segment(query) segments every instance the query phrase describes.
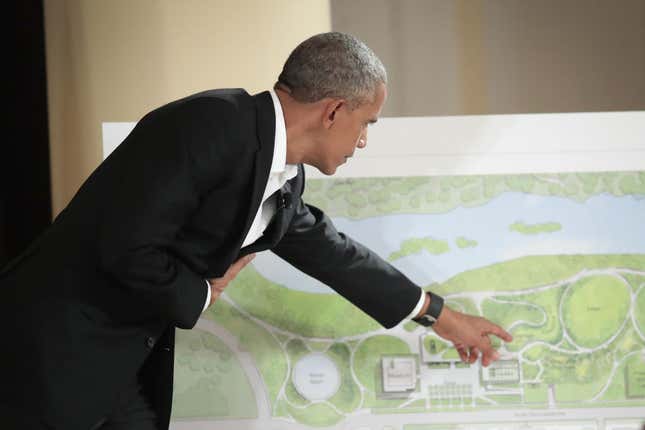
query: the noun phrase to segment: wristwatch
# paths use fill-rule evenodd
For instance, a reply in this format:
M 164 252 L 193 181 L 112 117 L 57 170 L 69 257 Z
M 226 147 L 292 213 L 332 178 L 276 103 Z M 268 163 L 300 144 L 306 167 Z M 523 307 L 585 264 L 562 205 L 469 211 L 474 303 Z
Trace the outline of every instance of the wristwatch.
M 430 299 L 430 303 L 424 314 L 417 318 L 413 319 L 417 323 L 427 327 L 431 326 L 436 322 L 440 315 L 443 308 L 444 301 L 442 297 L 433 293 L 429 291 L 425 293 L 428 294 Z

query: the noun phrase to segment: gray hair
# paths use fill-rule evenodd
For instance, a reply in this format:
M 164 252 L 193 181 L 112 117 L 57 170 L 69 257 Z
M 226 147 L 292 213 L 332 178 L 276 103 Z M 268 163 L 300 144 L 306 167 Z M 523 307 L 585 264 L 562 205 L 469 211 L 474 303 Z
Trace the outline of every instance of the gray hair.
M 276 87 L 285 86 L 291 91 L 291 96 L 299 102 L 315 102 L 327 97 L 346 99 L 351 106 L 355 107 L 373 98 L 376 88 L 381 83 L 387 83 L 387 73 L 382 63 L 370 48 L 354 36 L 338 32 L 329 32 L 313 36 L 299 44 L 290 54 L 278 79 Z

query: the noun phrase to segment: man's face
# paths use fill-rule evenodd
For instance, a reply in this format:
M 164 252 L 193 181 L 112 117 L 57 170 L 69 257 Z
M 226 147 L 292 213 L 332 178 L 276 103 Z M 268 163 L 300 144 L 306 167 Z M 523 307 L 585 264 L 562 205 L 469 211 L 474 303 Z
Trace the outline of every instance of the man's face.
M 385 84 L 381 84 L 377 87 L 372 101 L 363 104 L 353 109 L 347 103 L 343 103 L 330 113 L 329 124 L 325 137 L 321 143 L 321 150 L 319 162 L 317 166 L 322 173 L 329 175 L 333 174 L 339 166 L 345 163 L 348 158 L 352 157 L 356 148 L 364 148 L 367 143 L 367 127 L 376 122 L 386 99 L 387 93 Z

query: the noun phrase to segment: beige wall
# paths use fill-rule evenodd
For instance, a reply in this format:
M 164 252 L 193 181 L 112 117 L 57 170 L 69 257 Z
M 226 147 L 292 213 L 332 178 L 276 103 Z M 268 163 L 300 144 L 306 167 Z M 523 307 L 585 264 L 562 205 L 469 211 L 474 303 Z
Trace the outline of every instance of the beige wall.
M 352 33 L 366 41 L 382 59 L 389 71 L 390 79 L 388 102 L 383 112 L 387 116 L 409 116 L 549 112 L 645 110 L 645 0 L 331 0 L 332 29 Z
M 45 17 L 53 212 L 58 215 L 85 179 L 101 160 L 101 123 L 111 121 L 135 121 L 151 109 L 172 100 L 203 89 L 227 87 L 244 87 L 251 93 L 269 88 L 275 80 L 287 55 L 300 41 L 313 34 L 330 30 L 329 0 L 136 0 L 45 0 Z

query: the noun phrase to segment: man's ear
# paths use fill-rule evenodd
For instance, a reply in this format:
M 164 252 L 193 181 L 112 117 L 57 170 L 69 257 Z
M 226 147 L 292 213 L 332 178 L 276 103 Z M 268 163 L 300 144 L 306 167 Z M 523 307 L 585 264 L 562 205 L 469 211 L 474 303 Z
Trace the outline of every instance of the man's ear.
M 326 129 L 330 128 L 335 123 L 337 116 L 338 111 L 347 103 L 344 99 L 330 99 L 324 106 L 323 124 Z

